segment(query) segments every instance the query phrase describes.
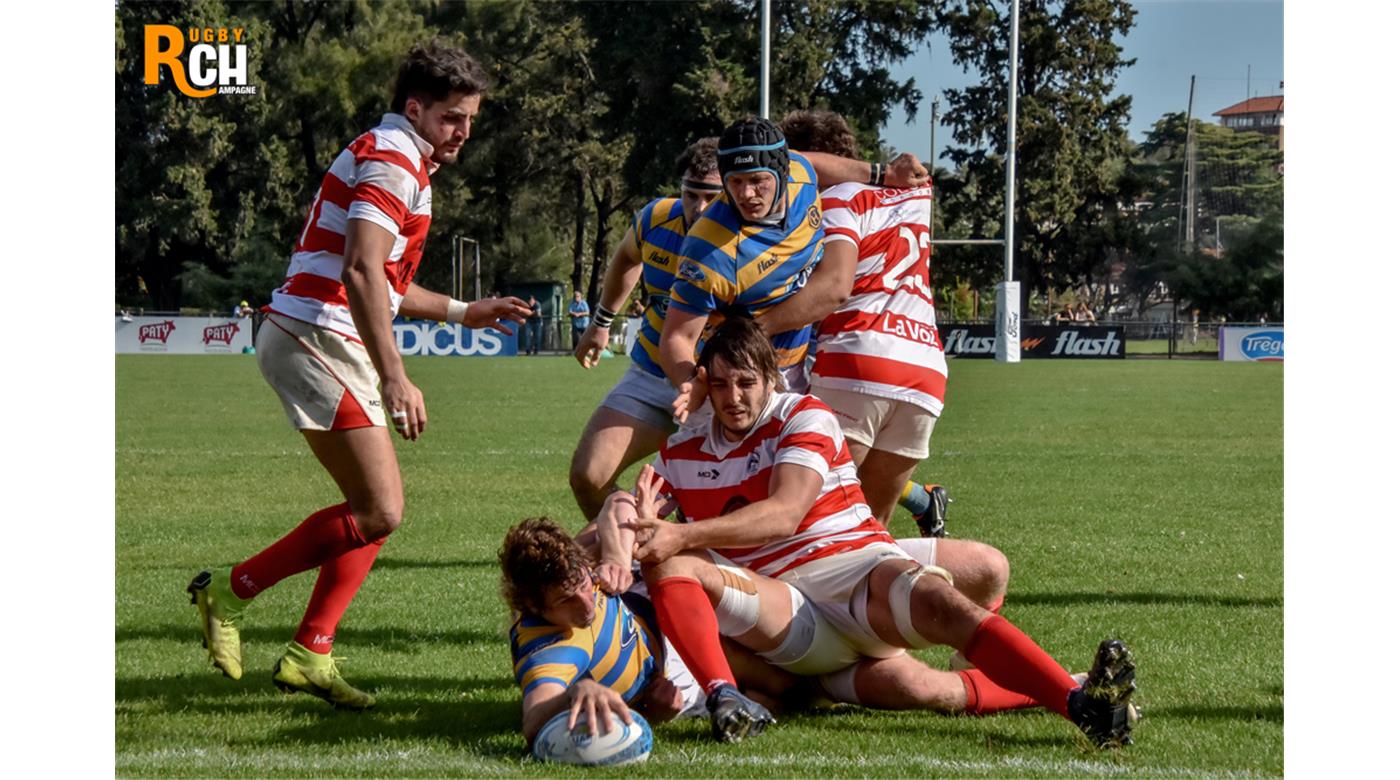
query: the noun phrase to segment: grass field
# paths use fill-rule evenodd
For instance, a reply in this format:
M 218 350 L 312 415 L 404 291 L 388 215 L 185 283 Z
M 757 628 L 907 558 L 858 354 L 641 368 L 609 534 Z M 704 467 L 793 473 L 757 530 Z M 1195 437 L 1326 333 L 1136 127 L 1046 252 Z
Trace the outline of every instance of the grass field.
M 400 447 L 408 503 L 405 526 L 391 538 L 338 633 L 347 678 L 378 691 L 380 706 L 367 714 L 337 713 L 312 697 L 282 697 L 270 683 L 269 668 L 299 621 L 314 575 L 300 574 L 263 595 L 246 616 L 243 680 L 229 682 L 207 664 L 184 586 L 200 568 L 239 560 L 279 537 L 311 511 L 340 500 L 247 357 L 117 357 L 116 772 L 127 777 L 328 777 L 557 776 L 583 773 L 530 762 L 518 733 L 518 695 L 510 675 L 504 610 L 496 592 L 495 553 L 506 528 L 526 515 L 547 514 L 581 526 L 565 479 L 571 450 L 592 407 L 626 366 L 618 358 L 587 374 L 567 358 L 409 358 L 408 370 L 426 394 L 431 423 L 423 441 Z M 713 744 L 700 720 L 660 725 L 652 760 L 639 768 L 595 772 L 605 775 L 710 776 L 1275 776 L 1283 771 L 1283 366 L 1192 361 L 1028 361 L 1015 366 L 954 359 L 947 408 L 920 476 L 950 485 L 950 534 L 989 541 L 1006 552 L 1014 568 L 1005 614 L 1068 666 L 1083 668 L 1101 637 L 1123 637 L 1139 660 L 1139 700 L 1147 712 L 1129 749 L 1104 754 L 1084 750 L 1071 726 L 1052 714 L 1030 711 L 982 719 L 856 710 L 790 716 L 759 739 L 735 747 Z M 914 534 L 906 515 L 896 522 L 896 535 Z M 936 649 L 921 655 L 942 664 L 948 653 Z

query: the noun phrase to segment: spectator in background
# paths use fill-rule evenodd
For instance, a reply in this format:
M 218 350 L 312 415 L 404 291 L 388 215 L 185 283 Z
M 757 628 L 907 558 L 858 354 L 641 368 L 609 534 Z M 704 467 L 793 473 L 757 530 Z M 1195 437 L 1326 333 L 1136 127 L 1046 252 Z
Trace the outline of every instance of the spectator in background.
M 530 312 L 526 317 L 525 340 L 525 354 L 538 355 L 541 336 L 542 316 L 541 304 L 532 294 L 528 301 Z
M 1055 324 L 1066 324 L 1075 321 L 1075 313 L 1070 303 L 1066 303 L 1062 309 L 1054 314 L 1053 320 Z
M 1092 324 L 1096 322 L 1096 318 L 1085 302 L 1080 302 L 1073 313 L 1073 321 L 1080 323 Z
M 248 301 L 244 300 L 234 307 L 233 316 L 237 318 L 245 318 L 251 316 L 256 311 L 250 306 Z
M 570 304 L 568 312 L 572 320 L 572 346 L 576 350 L 580 340 L 588 325 L 591 313 L 588 305 L 583 299 L 581 291 L 574 291 L 573 300 Z

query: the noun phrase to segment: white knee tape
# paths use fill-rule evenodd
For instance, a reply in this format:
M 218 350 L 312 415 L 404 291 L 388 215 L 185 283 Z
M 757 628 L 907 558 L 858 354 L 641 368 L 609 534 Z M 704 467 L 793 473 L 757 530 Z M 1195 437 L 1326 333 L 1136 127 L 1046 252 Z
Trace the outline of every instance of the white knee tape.
M 715 610 L 720 634 L 730 637 L 737 637 L 753 629 L 758 623 L 760 604 L 756 586 L 743 570 L 733 567 L 720 565 L 719 569 L 724 582 L 724 589 Z
M 791 617 L 787 635 L 779 646 L 769 651 L 761 651 L 756 654 L 777 665 L 785 666 L 803 658 L 813 645 L 816 632 L 816 617 L 805 596 L 789 584 L 787 586 L 791 602 Z
M 861 704 L 855 685 L 856 672 L 859 664 L 853 664 L 838 671 L 820 676 L 818 680 L 830 699 L 838 703 Z
M 896 543 L 901 549 L 912 557 L 920 564 L 926 566 L 936 565 L 937 538 L 932 537 L 928 538 L 907 538 L 897 539 Z
M 916 581 L 926 573 L 934 573 L 945 578 L 951 586 L 953 579 L 951 574 L 938 566 L 921 566 L 907 569 L 899 575 L 891 586 L 889 592 L 889 602 L 892 615 L 899 633 L 912 648 L 925 648 L 937 644 L 922 636 L 913 626 L 911 614 L 912 595 Z

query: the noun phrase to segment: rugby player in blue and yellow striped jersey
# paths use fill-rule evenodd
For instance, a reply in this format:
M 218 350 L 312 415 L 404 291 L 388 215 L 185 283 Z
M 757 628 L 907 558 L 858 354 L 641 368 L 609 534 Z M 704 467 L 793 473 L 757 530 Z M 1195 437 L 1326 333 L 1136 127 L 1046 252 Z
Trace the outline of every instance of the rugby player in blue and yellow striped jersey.
M 721 137 L 718 158 L 725 191 L 695 224 L 684 243 L 661 340 L 661 365 L 674 385 L 680 387 L 691 379 L 696 348 L 707 325 L 712 327 L 736 313 L 757 317 L 798 291 L 821 258 L 823 233 L 816 174 L 805 157 L 789 150 L 782 132 L 770 120 L 750 117 L 729 126 Z M 771 337 L 788 390 L 804 391 L 803 362 L 810 337 L 810 326 L 803 326 Z
M 668 720 L 689 707 L 704 712 L 699 689 L 677 657 L 667 663 L 664 640 L 650 617 L 650 605 L 644 598 L 620 592 L 631 582 L 630 569 L 591 568 L 588 552 L 560 527 L 544 517 L 525 520 L 509 531 L 499 555 L 503 596 L 518 618 L 510 631 L 513 672 L 523 694 L 523 733 L 529 743 L 546 721 L 563 710 L 572 709 L 574 718 L 588 723 L 592 732 L 608 731 L 608 709 L 630 723 L 629 704 L 654 722 Z

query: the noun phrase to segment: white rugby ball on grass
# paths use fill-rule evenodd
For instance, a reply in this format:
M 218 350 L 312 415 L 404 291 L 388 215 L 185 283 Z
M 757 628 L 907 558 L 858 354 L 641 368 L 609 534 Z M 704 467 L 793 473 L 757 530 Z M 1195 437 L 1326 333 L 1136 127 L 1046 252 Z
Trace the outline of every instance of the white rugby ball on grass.
M 566 710 L 551 718 L 542 728 L 536 737 L 532 752 L 537 760 L 589 766 L 617 766 L 642 762 L 649 757 L 652 747 L 652 731 L 646 720 L 635 711 L 631 711 L 632 725 L 626 725 L 616 713 L 608 712 L 612 729 L 610 733 L 599 733 L 596 738 L 590 736 L 586 719 L 582 716 L 571 733 L 567 726 L 570 713 Z

